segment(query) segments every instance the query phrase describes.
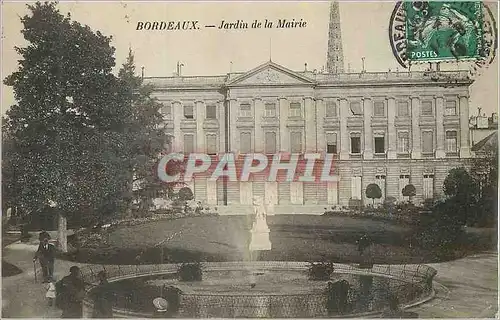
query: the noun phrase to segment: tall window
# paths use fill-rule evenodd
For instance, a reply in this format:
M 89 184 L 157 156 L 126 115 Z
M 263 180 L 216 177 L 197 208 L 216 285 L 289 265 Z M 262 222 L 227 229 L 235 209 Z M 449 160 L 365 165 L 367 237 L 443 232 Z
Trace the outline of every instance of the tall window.
M 248 103 L 244 103 L 240 104 L 240 116 L 243 117 L 251 117 L 252 115 L 251 105 Z
M 378 154 L 384 154 L 385 152 L 385 139 L 383 135 L 379 135 L 374 137 L 375 153 Z
M 431 131 L 423 131 L 422 134 L 422 152 L 425 153 L 431 153 L 434 151 L 433 148 L 433 132 Z
M 357 176 L 355 177 L 351 177 L 351 198 L 361 200 L 362 198 L 362 178 L 361 176 Z
M 276 133 L 274 132 L 266 132 L 265 135 L 265 150 L 266 154 L 272 154 L 276 153 Z
M 421 114 L 423 115 L 432 116 L 433 114 L 432 102 L 430 101 L 422 101 L 421 106 Z
M 351 102 L 350 105 L 351 114 L 354 116 L 359 116 L 363 114 L 362 107 L 361 103 L 359 102 Z
M 445 115 L 452 116 L 457 115 L 456 104 L 456 102 L 454 101 L 448 101 L 447 100 L 446 105 Z
M 217 110 L 215 105 L 207 105 L 206 108 L 206 118 L 209 119 L 217 119 Z
M 398 153 L 408 153 L 409 151 L 409 132 L 405 131 L 400 131 L 402 132 L 398 132 L 398 144 L 397 149 L 398 147 Z
M 190 153 L 194 152 L 194 135 L 192 134 L 184 134 L 184 153 Z
M 380 101 L 376 101 L 374 104 L 374 116 L 380 117 L 384 117 L 385 115 L 385 109 L 384 102 Z
M 193 106 L 184 106 L 184 118 L 187 119 L 194 119 L 194 110 Z
M 276 104 L 274 103 L 266 103 L 265 106 L 265 116 L 268 117 L 276 117 Z
M 301 109 L 301 104 L 299 103 L 290 103 L 290 111 L 289 115 L 292 117 L 300 117 L 302 116 Z
M 361 153 L 361 137 L 359 133 L 353 133 L 355 134 L 351 134 L 351 153 L 353 154 L 357 154 Z
M 290 133 L 291 151 L 293 153 L 301 153 L 302 151 L 302 133 L 300 132 L 292 132 Z
M 170 105 L 165 105 L 167 106 L 162 106 L 161 111 L 160 111 L 164 118 L 165 119 L 169 120 L 172 119 L 172 106 Z
M 398 107 L 397 112 L 398 110 L 398 117 L 408 117 L 409 115 L 409 106 L 408 102 L 404 101 L 400 101 L 402 102 L 398 102 Z
M 241 132 L 240 135 L 240 152 L 243 153 L 250 153 L 251 151 L 251 133 L 249 132 Z
M 403 196 L 402 191 L 409 183 L 410 185 L 410 175 L 400 175 L 399 178 L 399 188 L 398 199 L 401 201 L 408 201 L 409 199 L 409 197 L 407 197 Z
M 326 135 L 327 149 L 327 153 L 332 154 L 337 154 L 337 134 L 335 133 L 327 133 Z
M 337 105 L 335 101 L 327 101 L 326 104 L 326 110 L 325 114 L 327 118 L 330 118 L 337 117 Z
M 452 153 L 457 152 L 457 132 L 455 131 L 446 131 L 446 152 Z
M 384 175 L 376 175 L 375 179 L 375 183 L 378 185 L 381 190 L 382 197 L 379 200 L 379 202 L 382 202 L 385 197 L 386 193 L 385 194 L 386 188 L 386 176 Z
M 206 136 L 206 142 L 207 154 L 212 155 L 217 154 L 217 136 L 214 134 L 210 134 Z
M 426 174 L 428 175 L 424 175 L 423 182 L 423 193 L 424 199 L 432 199 L 434 195 L 434 175 L 432 174 Z

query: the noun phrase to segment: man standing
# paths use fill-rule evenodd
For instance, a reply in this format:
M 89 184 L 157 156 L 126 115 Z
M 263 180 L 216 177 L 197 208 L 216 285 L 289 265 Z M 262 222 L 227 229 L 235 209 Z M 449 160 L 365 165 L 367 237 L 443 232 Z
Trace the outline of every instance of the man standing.
M 70 269 L 70 274 L 56 284 L 56 305 L 62 309 L 62 318 L 83 318 L 83 302 L 85 295 L 85 288 L 81 273 L 80 268 L 76 266 L 72 266 Z
M 93 291 L 94 308 L 92 318 L 113 318 L 112 308 L 114 303 L 115 298 L 109 287 L 109 283 L 107 279 L 107 275 L 105 271 L 101 271 L 98 275 L 100 281 L 98 286 Z
M 39 237 L 41 238 L 41 242 L 35 255 L 33 261 L 39 260 L 41 265 L 44 279 L 43 283 L 49 283 L 53 278 L 54 265 L 55 253 L 56 249 L 53 245 L 49 243 L 49 239 L 48 235 L 43 237 Z

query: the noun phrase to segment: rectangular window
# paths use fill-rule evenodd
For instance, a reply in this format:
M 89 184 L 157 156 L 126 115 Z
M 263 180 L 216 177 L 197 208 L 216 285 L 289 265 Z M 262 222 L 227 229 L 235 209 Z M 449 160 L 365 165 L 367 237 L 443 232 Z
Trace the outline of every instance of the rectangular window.
M 292 117 L 300 117 L 302 116 L 301 109 L 301 104 L 299 103 L 290 103 L 290 111 L 289 115 Z
M 187 119 L 194 119 L 194 110 L 193 106 L 184 106 L 184 118 Z
M 385 115 L 385 109 L 384 102 L 380 101 L 374 103 L 374 116 L 380 117 L 384 117 Z
M 241 132 L 240 135 L 240 152 L 243 153 L 250 153 L 251 151 L 251 133 L 249 132 Z
M 398 199 L 401 201 L 408 201 L 409 199 L 409 197 L 407 197 L 403 196 L 402 191 L 409 183 L 410 185 L 410 176 L 408 175 L 400 175 L 399 178 L 399 190 Z
M 265 116 L 268 117 L 276 117 L 276 104 L 274 103 L 266 103 L 265 106 Z
M 379 136 L 374 138 L 375 149 L 375 153 L 378 154 L 384 154 L 385 152 L 385 139 L 383 136 Z
M 194 135 L 192 134 L 184 134 L 184 153 L 190 153 L 194 152 Z
M 356 176 L 358 177 L 351 177 L 351 198 L 361 200 L 362 198 L 362 191 L 361 176 Z
M 408 102 L 398 102 L 398 116 L 401 117 L 408 117 L 409 115 L 409 106 Z
M 292 204 L 300 204 L 300 205 L 304 204 L 303 187 L 303 183 L 301 182 L 290 182 L 290 199 Z
M 358 116 L 363 115 L 362 108 L 362 106 L 360 102 L 351 102 L 350 105 L 350 109 L 353 116 Z
M 337 154 L 337 134 L 335 133 L 327 133 L 326 135 L 327 149 L 327 153 L 332 154 Z
M 432 199 L 434 195 L 434 175 L 430 174 L 428 175 L 424 175 L 423 184 L 423 195 L 424 199 Z
M 248 103 L 244 103 L 240 104 L 240 116 L 243 117 L 251 117 L 252 115 L 251 105 Z
M 212 155 L 213 155 L 217 154 L 217 136 L 212 134 L 211 135 L 207 135 L 206 138 L 207 154 Z
M 168 119 L 166 120 L 172 119 L 172 106 L 168 105 L 169 106 L 163 106 L 161 109 L 160 113 L 163 115 L 164 119 Z
M 425 153 L 431 153 L 434 151 L 433 146 L 433 132 L 431 131 L 423 131 L 422 134 L 422 152 Z
M 433 114 L 432 102 L 430 101 L 422 101 L 421 106 L 421 114 L 424 115 L 428 116 L 432 116 Z
M 446 152 L 452 153 L 457 152 L 457 132 L 455 131 L 446 131 Z
M 291 148 L 291 152 L 294 153 L 301 153 L 302 151 L 302 133 L 300 132 L 291 132 L 290 134 Z
M 409 132 L 404 131 L 402 132 L 398 132 L 398 144 L 397 149 L 398 147 L 398 153 L 408 153 L 409 151 Z
M 457 115 L 456 104 L 456 102 L 454 101 L 448 101 L 447 100 L 446 105 L 445 115 L 450 116 L 452 116 Z
M 337 117 L 337 104 L 333 101 L 327 101 L 326 104 L 326 109 L 325 114 L 327 118 L 330 118 Z
M 215 105 L 207 105 L 206 108 L 206 118 L 209 119 L 217 119 L 217 110 Z
M 266 154 L 272 154 L 276 153 L 276 133 L 274 132 L 266 132 L 265 135 L 265 150 Z
M 351 138 L 351 153 L 353 154 L 357 154 L 361 153 L 361 137 L 358 135 L 352 135 Z

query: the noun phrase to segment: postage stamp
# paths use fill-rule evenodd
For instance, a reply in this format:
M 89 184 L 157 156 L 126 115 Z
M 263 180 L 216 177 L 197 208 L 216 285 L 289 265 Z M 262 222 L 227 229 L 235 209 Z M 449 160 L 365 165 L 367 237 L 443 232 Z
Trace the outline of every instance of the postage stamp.
M 470 2 L 438 2 L 415 1 L 403 3 L 406 13 L 406 37 L 408 41 L 408 47 L 407 51 L 409 60 L 415 62 L 441 61 L 455 59 L 461 60 L 476 59 L 481 57 L 483 30 L 482 2 L 478 1 Z

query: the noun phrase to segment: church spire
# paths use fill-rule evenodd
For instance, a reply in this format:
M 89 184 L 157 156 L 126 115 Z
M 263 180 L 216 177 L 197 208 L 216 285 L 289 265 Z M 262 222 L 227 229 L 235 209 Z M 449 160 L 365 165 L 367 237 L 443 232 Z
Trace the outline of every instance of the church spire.
M 340 19 L 339 6 L 338 2 L 332 2 L 330 8 L 330 15 L 329 28 L 328 41 L 327 64 L 327 69 L 328 73 L 344 73 L 344 59 L 343 54 L 341 32 Z

